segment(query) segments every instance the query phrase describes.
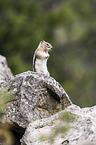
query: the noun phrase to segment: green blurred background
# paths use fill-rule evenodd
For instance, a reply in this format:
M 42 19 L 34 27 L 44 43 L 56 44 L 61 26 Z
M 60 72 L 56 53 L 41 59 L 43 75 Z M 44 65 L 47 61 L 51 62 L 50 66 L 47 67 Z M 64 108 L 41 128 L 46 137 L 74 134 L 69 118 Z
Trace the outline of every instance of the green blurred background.
M 96 103 L 96 54 L 95 48 L 96 46 L 96 0 L 0 0 L 0 54 L 6 57 L 8 61 L 8 64 L 12 71 L 14 75 L 28 70 L 32 70 L 32 59 L 34 52 L 38 45 L 40 41 L 44 39 L 46 41 L 52 44 L 54 48 L 50 54 L 51 56 L 48 61 L 48 68 L 51 75 L 53 77 L 59 82 L 61 83 L 64 88 L 71 98 L 72 102 L 82 107 L 95 105 Z

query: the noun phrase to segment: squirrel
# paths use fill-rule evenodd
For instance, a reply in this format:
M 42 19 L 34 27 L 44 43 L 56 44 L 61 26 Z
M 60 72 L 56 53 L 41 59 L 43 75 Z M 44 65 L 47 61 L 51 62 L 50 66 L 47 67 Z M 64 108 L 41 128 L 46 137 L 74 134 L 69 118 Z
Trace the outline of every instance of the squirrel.
M 41 73 L 45 75 L 50 76 L 50 74 L 47 69 L 47 61 L 50 56 L 48 52 L 52 50 L 53 47 L 50 43 L 46 42 L 44 40 L 40 42 L 34 54 L 33 59 L 33 72 Z

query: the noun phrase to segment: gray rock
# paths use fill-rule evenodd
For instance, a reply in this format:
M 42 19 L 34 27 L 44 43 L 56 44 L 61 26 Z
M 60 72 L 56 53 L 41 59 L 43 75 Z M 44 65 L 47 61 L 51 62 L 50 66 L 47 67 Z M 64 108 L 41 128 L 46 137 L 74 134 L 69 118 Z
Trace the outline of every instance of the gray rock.
M 13 75 L 7 64 L 6 58 L 4 56 L 0 55 L 0 87 L 7 86 L 8 86 L 8 84 L 9 80 L 13 78 Z
M 96 145 L 96 106 L 92 107 L 81 108 L 75 105 L 73 105 L 70 99 L 65 91 L 62 87 L 54 78 L 42 75 L 43 74 L 34 73 L 30 71 L 19 74 L 14 77 L 11 72 L 11 71 L 8 67 L 6 60 L 6 58 L 0 55 L 0 89 L 4 88 L 8 90 L 12 95 L 12 97 L 10 101 L 6 104 L 6 113 L 0 123 L 0 124 L 4 126 L 4 123 L 7 123 L 11 130 L 15 131 L 16 142 L 20 143 L 19 141 L 23 134 L 22 143 L 22 145 L 57 145 Z M 25 130 L 25 135 L 24 133 Z
M 54 78 L 42 75 L 43 74 L 34 73 L 30 71 L 28 71 L 15 76 L 13 80 L 12 78 L 8 86 L 8 90 L 11 92 L 13 97 L 11 101 L 7 103 L 6 116 L 7 119 L 9 120 L 9 119 L 13 122 L 24 128 L 31 122 L 36 120 L 48 117 L 63 109 L 72 104 L 72 103 L 64 89 L 62 87 Z
M 43 119 L 35 121 L 29 124 L 22 139 L 22 145 L 96 145 L 96 106 L 92 107 L 80 108 L 80 107 L 75 105 L 71 105 L 64 110 L 57 113 L 46 119 Z
M 25 130 L 29 123 L 39 120 L 43 118 L 46 118 L 71 105 L 72 103 L 64 89 L 62 87 L 54 78 L 42 75 L 43 74 L 34 73 L 31 71 L 26 72 L 13 76 L 10 69 L 8 68 L 7 63 L 5 57 L 1 56 L 0 57 L 0 88 L 2 91 L 2 88 L 6 90 L 7 90 L 8 94 L 10 94 L 11 98 L 7 103 L 6 106 L 5 113 L 1 119 L 0 122 L 0 124 L 4 126 L 4 123 L 7 124 L 12 132 L 16 138 L 16 142 L 19 144 L 20 139 L 24 133 Z

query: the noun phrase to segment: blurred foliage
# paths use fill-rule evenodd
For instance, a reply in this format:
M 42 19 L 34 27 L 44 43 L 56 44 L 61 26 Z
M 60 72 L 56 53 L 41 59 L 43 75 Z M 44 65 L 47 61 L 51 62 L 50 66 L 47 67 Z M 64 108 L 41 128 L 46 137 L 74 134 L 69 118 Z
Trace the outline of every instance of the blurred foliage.
M 9 130 L 8 126 L 6 126 L 4 127 L 4 126 L 0 125 L 0 145 L 13 145 L 15 141 L 15 139 L 14 136 L 12 134 Z M 5 127 L 6 127 L 6 128 Z
M 9 100 L 10 98 L 11 100 L 11 93 L 9 93 L 6 89 L 2 88 L 0 88 L 0 116 L 1 118 L 4 113 L 5 107 L 6 109 L 6 104 Z
M 10 126 L 9 125 L 5 123 L 6 124 L 1 123 L 2 122 L 1 119 L 2 121 L 2 116 L 5 114 L 6 102 L 10 100 L 8 99 L 11 99 L 11 94 L 7 91 L 5 90 L 7 89 L 1 88 L 0 87 L 0 145 L 12 145 L 15 141 L 15 139 L 11 131 L 10 130 Z
M 32 70 L 32 57 L 36 48 L 37 48 L 39 42 L 43 39 L 49 42 L 54 46 L 54 50 L 51 52 L 51 56 L 48 62 L 48 66 L 50 74 L 58 81 L 61 83 L 64 88 L 68 93 L 73 103 L 82 106 L 80 107 L 91 106 L 96 104 L 96 96 L 95 98 L 96 90 L 96 53 L 95 49 L 96 45 L 96 0 L 64 0 L 66 1 L 60 0 L 45 0 L 47 1 L 41 0 L 0 0 L 0 54 L 4 55 L 7 58 L 9 66 L 14 74 L 17 74 L 28 70 Z

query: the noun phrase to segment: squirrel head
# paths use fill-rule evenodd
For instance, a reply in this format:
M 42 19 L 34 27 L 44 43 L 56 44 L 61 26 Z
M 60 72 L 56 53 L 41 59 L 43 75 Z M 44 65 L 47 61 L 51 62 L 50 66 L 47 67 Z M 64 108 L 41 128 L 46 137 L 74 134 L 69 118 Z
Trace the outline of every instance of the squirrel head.
M 45 40 L 42 40 L 39 45 L 39 47 L 41 47 L 44 51 L 48 51 L 47 52 L 52 50 L 53 46 L 49 43 L 44 41 Z

